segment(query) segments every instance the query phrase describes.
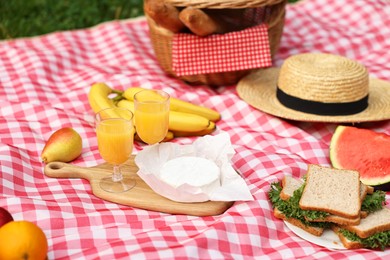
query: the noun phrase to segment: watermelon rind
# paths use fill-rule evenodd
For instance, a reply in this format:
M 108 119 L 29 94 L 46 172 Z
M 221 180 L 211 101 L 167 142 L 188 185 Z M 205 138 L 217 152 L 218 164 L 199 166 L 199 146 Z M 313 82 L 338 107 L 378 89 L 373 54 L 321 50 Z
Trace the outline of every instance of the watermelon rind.
M 339 141 L 340 136 L 343 132 L 345 128 L 346 127 L 341 125 L 337 127 L 336 128 L 333 135 L 331 139 L 329 150 L 330 156 L 330 160 L 333 167 L 341 169 L 342 167 L 337 157 L 337 148 Z
M 390 183 L 390 136 L 383 133 L 379 133 L 372 130 L 340 125 L 335 130 L 331 140 L 329 150 L 331 163 L 334 168 L 343 169 L 355 170 L 359 171 L 361 182 L 367 185 L 374 186 L 379 189 L 379 185 L 387 189 L 390 188 L 390 185 L 382 185 Z

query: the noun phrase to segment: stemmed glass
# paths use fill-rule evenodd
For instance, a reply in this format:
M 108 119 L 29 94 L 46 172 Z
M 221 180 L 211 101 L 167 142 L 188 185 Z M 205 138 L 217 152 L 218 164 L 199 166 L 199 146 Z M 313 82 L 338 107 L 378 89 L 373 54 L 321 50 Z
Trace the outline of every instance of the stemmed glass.
M 120 167 L 123 164 L 130 158 L 133 148 L 134 132 L 133 117 L 133 113 L 126 109 L 117 107 L 113 108 L 104 109 L 97 113 L 95 117 L 97 139 L 98 141 L 98 146 L 101 157 L 107 162 L 113 165 L 113 175 L 101 179 L 99 185 L 105 191 L 115 193 L 128 191 L 136 185 L 134 178 L 123 176 Z
M 134 103 L 135 123 L 136 131 L 141 140 L 150 145 L 158 143 L 162 141 L 165 137 L 167 135 L 169 122 L 169 116 L 170 98 L 169 94 L 161 90 L 152 90 L 146 89 L 138 92 L 134 95 Z

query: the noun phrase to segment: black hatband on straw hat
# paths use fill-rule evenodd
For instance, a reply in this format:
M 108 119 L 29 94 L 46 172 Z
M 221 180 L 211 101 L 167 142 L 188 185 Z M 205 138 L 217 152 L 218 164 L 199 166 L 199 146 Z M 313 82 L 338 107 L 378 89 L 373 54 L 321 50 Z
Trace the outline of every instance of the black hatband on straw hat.
M 313 114 L 322 115 L 349 115 L 358 113 L 364 110 L 368 107 L 368 95 L 356 101 L 350 102 L 327 102 L 329 103 L 308 100 L 302 99 L 288 94 L 284 92 L 277 86 L 276 96 L 280 103 L 289 108 L 299 111 Z

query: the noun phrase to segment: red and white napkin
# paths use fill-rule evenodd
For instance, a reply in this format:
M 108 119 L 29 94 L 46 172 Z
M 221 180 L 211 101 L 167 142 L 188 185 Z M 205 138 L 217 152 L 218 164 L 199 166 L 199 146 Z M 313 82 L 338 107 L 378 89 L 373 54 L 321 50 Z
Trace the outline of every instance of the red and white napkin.
M 177 76 L 197 75 L 201 74 L 216 73 L 268 67 L 272 65 L 268 34 L 268 28 L 266 24 L 261 24 L 250 28 L 239 31 L 222 34 L 217 34 L 206 37 L 201 37 L 196 35 L 185 33 L 178 33 L 173 37 L 172 46 L 172 69 Z

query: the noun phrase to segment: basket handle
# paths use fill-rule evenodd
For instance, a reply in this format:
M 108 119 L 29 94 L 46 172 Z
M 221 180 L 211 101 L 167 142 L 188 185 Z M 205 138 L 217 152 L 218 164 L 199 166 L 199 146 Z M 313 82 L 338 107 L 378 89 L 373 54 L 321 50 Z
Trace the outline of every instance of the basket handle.
M 269 16 L 268 21 L 265 21 L 268 25 L 269 28 L 271 28 L 278 24 L 281 19 L 284 19 L 285 13 L 285 7 L 287 3 L 287 0 L 286 0 L 272 6 L 271 12 Z

